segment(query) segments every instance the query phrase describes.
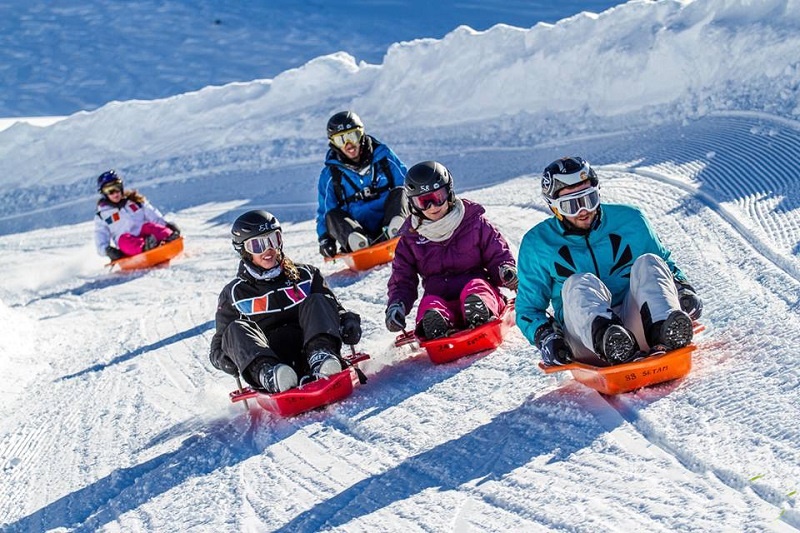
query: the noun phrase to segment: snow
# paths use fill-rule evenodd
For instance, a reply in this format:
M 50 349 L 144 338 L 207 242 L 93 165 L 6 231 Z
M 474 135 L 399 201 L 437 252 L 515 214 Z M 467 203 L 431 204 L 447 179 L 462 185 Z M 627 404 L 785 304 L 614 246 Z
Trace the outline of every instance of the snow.
M 427 4 L 339 2 L 363 32 L 327 38 L 340 17 L 332 6 L 289 7 L 279 14 L 264 6 L 223 7 L 219 2 L 141 2 L 127 8 L 97 0 L 51 9 L 43 2 L 2 6 L 3 76 L 6 129 L 0 131 L 0 323 L 0 528 L 4 531 L 792 531 L 800 529 L 797 494 L 800 479 L 798 346 L 800 339 L 800 199 L 794 162 L 800 157 L 800 3 L 796 0 L 636 0 L 615 6 L 575 2 L 534 11 L 524 2 L 461 2 L 463 12 Z M 459 194 L 482 203 L 516 252 L 524 232 L 548 215 L 538 192 L 538 174 L 549 161 L 568 153 L 586 156 L 600 173 L 603 201 L 639 204 L 705 301 L 705 312 L 692 372 L 682 380 L 607 398 L 573 381 L 540 373 L 537 351 L 514 328 L 496 352 L 437 366 L 407 348 L 395 349 L 382 321 L 389 267 L 354 274 L 319 259 L 314 228 L 314 190 L 325 150 L 324 125 L 331 113 L 355 108 L 371 133 L 388 143 L 407 164 L 434 158 L 451 168 Z M 234 381 L 213 368 L 207 359 L 217 295 L 237 268 L 228 233 L 233 218 L 250 208 L 268 208 L 282 219 L 287 252 L 294 260 L 319 265 L 345 305 L 363 316 L 366 383 L 343 402 L 290 420 L 228 403 Z M 112 166 L 184 229 L 186 252 L 167 267 L 126 274 L 106 271 L 91 242 L 95 176 Z M 111 50 L 96 38 L 106 16 L 112 20 Z M 283 40 L 254 40 L 266 27 L 287 29 Z M 208 19 L 236 28 L 226 39 L 211 34 Z

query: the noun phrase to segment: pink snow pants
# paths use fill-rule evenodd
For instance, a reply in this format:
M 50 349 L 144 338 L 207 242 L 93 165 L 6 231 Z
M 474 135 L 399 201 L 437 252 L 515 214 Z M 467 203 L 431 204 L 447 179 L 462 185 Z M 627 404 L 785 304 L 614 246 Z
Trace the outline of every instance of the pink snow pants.
M 464 302 L 467 296 L 474 294 L 479 296 L 492 313 L 494 317 L 498 317 L 503 311 L 505 307 L 505 301 L 499 290 L 483 279 L 472 279 L 462 289 L 458 300 L 452 300 L 448 301 L 436 295 L 424 295 L 419 304 L 416 319 L 416 323 L 418 327 L 426 311 L 432 309 L 439 311 L 455 328 L 462 329 L 466 327 L 464 316 Z
M 136 255 L 142 253 L 145 242 L 144 238 L 148 235 L 153 235 L 159 242 L 163 241 L 172 234 L 172 230 L 160 224 L 150 222 L 146 222 L 142 227 L 141 231 L 139 236 L 135 236 L 129 233 L 122 234 L 118 240 L 118 248 L 124 253 L 129 256 Z

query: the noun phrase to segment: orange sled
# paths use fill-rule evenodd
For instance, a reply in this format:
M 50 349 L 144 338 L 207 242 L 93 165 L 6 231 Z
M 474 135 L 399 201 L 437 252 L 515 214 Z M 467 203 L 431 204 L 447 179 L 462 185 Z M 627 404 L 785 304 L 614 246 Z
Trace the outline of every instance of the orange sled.
M 540 362 L 539 366 L 547 374 L 570 370 L 575 380 L 597 391 L 607 395 L 614 395 L 631 391 L 648 386 L 680 378 L 688 374 L 691 369 L 691 359 L 692 353 L 696 348 L 694 343 L 682 348 L 629 363 L 605 367 L 600 367 L 578 362 L 573 362 L 566 365 L 556 366 L 547 366 Z M 704 326 L 695 324 L 694 332 L 698 333 L 703 330 Z
M 420 347 L 426 351 L 431 361 L 436 364 L 443 364 L 469 355 L 493 350 L 501 344 L 508 329 L 514 326 L 515 320 L 514 302 L 510 301 L 507 305 L 500 317 L 476 328 L 460 331 L 451 336 L 428 340 L 422 339 L 416 336 L 413 331 L 401 334 L 396 338 L 395 346 L 403 346 L 417 341 Z
M 354 271 L 362 271 L 367 270 L 375 266 L 391 262 L 393 260 L 396 247 L 399 240 L 399 236 L 394 238 L 351 253 L 342 253 L 338 254 L 332 258 L 325 258 L 325 262 L 342 260 L 348 268 Z
M 366 353 L 357 353 L 345 359 L 352 365 L 342 371 L 327 378 L 320 379 L 280 393 L 270 394 L 264 391 L 248 387 L 230 393 L 230 399 L 232 403 L 255 399 L 259 406 L 267 411 L 282 417 L 291 417 L 341 400 L 351 395 L 355 384 L 360 382 L 360 377 L 356 368 L 356 363 L 370 358 Z
M 125 257 L 110 263 L 106 266 L 112 267 L 117 266 L 122 270 L 131 270 L 148 268 L 169 261 L 183 251 L 183 238 L 182 236 L 172 241 L 164 243 L 157 247 L 133 256 Z

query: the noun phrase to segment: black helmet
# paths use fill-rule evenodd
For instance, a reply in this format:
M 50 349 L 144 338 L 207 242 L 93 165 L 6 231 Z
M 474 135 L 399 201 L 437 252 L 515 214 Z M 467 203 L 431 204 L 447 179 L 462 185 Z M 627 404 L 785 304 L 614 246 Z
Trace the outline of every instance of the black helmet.
M 599 204 L 600 200 L 599 193 L 596 189 L 599 183 L 598 176 L 587 161 L 580 157 L 564 157 L 549 164 L 543 171 L 541 181 L 542 193 L 549 207 L 560 221 L 564 215 L 570 216 L 570 210 L 578 213 L 581 209 L 594 210 Z M 585 199 L 581 200 L 576 199 L 559 201 L 558 196 L 562 189 L 580 184 L 588 180 L 592 187 L 585 192 Z
M 421 217 L 424 206 L 416 205 L 415 198 L 425 196 L 436 192 L 442 190 L 446 192 L 446 200 L 451 203 L 455 201 L 455 194 L 453 188 L 453 179 L 448 169 L 440 163 L 435 161 L 425 161 L 412 166 L 407 172 L 404 183 L 405 192 L 409 200 L 409 205 L 411 212 Z M 442 202 L 445 198 L 442 195 Z
M 351 111 L 340 111 L 329 118 L 327 125 L 327 137 L 329 138 L 337 133 L 349 130 L 360 128 L 363 132 L 364 128 L 364 124 L 358 115 Z
M 280 232 L 281 228 L 280 224 L 276 217 L 267 211 L 261 210 L 253 210 L 240 215 L 234 222 L 231 229 L 233 248 L 243 257 L 248 257 L 249 255 L 244 249 L 244 242 L 251 238 L 273 232 Z
M 123 181 L 121 175 L 115 170 L 111 169 L 102 173 L 97 179 L 97 191 L 102 193 L 103 188 L 109 185 L 118 185 L 123 189 Z
M 580 157 L 564 157 L 549 164 L 543 171 L 541 180 L 542 192 L 548 202 L 555 200 L 562 189 L 576 185 L 586 180 L 590 180 L 592 186 L 596 187 L 599 181 L 597 175 L 588 162 Z

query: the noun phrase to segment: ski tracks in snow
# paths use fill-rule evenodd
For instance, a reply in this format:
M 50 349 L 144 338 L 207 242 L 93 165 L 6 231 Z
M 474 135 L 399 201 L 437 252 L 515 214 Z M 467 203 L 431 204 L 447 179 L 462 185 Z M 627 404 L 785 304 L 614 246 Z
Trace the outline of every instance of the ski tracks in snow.
M 785 303 L 789 313 L 782 333 L 797 336 L 796 310 L 800 293 L 800 269 L 796 258 L 800 233 L 800 215 L 796 207 L 798 194 L 791 182 L 795 180 L 792 162 L 800 157 L 800 125 L 782 120 L 773 122 L 769 117 L 738 114 L 709 120 L 730 122 L 727 127 L 714 126 L 712 136 L 701 124 L 697 132 L 687 133 L 689 140 L 673 145 L 670 152 L 659 154 L 667 161 L 649 166 L 605 166 L 603 170 L 636 174 L 681 191 L 719 216 L 741 239 L 734 245 L 743 248 L 736 266 L 757 279 L 776 268 L 769 276 L 777 279 L 762 285 L 772 289 L 771 297 Z M 694 447 L 686 446 L 661 430 L 659 420 L 650 417 L 648 406 L 666 388 L 670 390 L 676 386 L 667 384 L 637 393 L 615 397 L 597 396 L 605 400 L 600 406 L 608 405 L 634 427 L 646 443 L 657 447 L 696 475 L 710 476 L 720 489 L 740 492 L 747 500 L 758 500 L 773 507 L 775 520 L 781 519 L 788 526 L 800 528 L 800 516 L 795 509 L 791 483 L 780 487 L 758 480 L 762 475 L 749 476 L 735 470 L 725 459 L 712 461 L 692 451 Z M 761 420 L 748 420 L 743 430 L 753 431 L 755 440 L 770 432 L 780 435 L 782 425 L 789 430 L 797 413 L 796 394 L 782 406 L 763 406 Z M 720 403 L 713 387 L 708 387 L 706 400 L 711 411 L 724 410 L 733 418 L 752 418 L 752 410 L 742 407 L 735 411 Z M 726 358 L 713 353 L 719 347 L 705 338 L 715 336 L 714 328 L 695 342 L 701 346 L 694 359 L 716 359 L 724 365 Z M 738 356 L 771 352 L 766 341 L 752 351 L 743 346 Z M 632 188 L 643 183 L 623 174 L 612 179 Z M 752 386 L 761 386 L 760 378 L 769 377 L 781 372 L 765 368 L 765 376 L 754 371 Z M 682 207 L 671 212 L 694 214 L 696 210 L 687 200 Z M 731 281 L 715 279 L 708 288 L 723 290 L 722 285 Z M 707 319 L 713 324 L 713 302 L 707 298 Z M 775 305 L 754 311 L 768 317 L 774 312 Z M 707 248 L 701 259 L 711 259 L 717 255 Z M 753 474 L 769 465 L 751 465 Z M 660 205 L 648 198 L 644 203 L 651 206 Z M 695 272 L 684 267 L 692 281 Z M 707 217 L 696 221 L 700 224 L 708 223 Z M 628 439 L 627 446 L 636 446 L 636 442 Z M 782 358 L 785 364 L 793 365 L 789 358 Z M 773 443 L 772 447 L 780 451 L 780 443 Z M 692 148 L 684 152 L 681 147 Z
M 708 332 L 698 340 L 694 371 L 683 380 L 615 398 L 605 398 L 573 382 L 544 377 L 535 366 L 538 355 L 515 328 L 496 352 L 436 367 L 423 356 L 392 348 L 382 320 L 388 266 L 358 276 L 322 267 L 345 306 L 361 313 L 365 332 L 362 348 L 374 357 L 363 366 L 371 380 L 342 403 L 286 421 L 223 406 L 234 382 L 213 370 L 207 360 L 216 295 L 234 270 L 225 228 L 207 228 L 210 212 L 186 213 L 187 251 L 170 268 L 59 290 L 26 306 L 41 316 L 44 330 L 67 331 L 90 357 L 60 345 L 50 395 L 71 400 L 55 415 L 44 402 L 34 402 L 12 432 L 2 436 L 5 490 L 0 521 L 20 529 L 69 527 L 169 528 L 171 515 L 185 519 L 184 527 L 293 531 L 410 529 L 559 530 L 626 528 L 673 530 L 800 526 L 790 491 L 800 477 L 796 422 L 797 375 L 787 371 L 795 356 L 773 349 L 800 339 L 800 318 L 791 313 L 800 297 L 798 271 L 792 250 L 800 238 L 798 212 L 776 193 L 784 179 L 763 163 L 781 154 L 798 155 L 797 129 L 750 117 L 722 117 L 684 127 L 680 143 L 643 138 L 639 149 L 655 155 L 640 163 L 600 166 L 604 200 L 641 204 L 705 300 Z M 517 247 L 525 230 L 545 217 L 536 185 L 526 176 L 466 195 L 488 206 L 489 216 Z M 285 238 L 294 260 L 318 264 L 312 223 L 286 224 Z M 32 505 L 25 499 L 33 478 L 60 479 L 59 493 L 42 493 Z M 748 173 L 747 190 L 723 189 L 725 172 Z M 770 390 L 770 405 L 746 405 L 752 387 Z M 114 327 L 95 328 L 87 316 L 117 316 Z M 156 302 L 143 314 L 132 305 L 143 291 Z M 729 435 L 751 434 L 753 450 Z M 70 442 L 63 464 L 51 458 Z M 783 319 L 779 326 L 768 319 L 776 314 Z M 718 302 L 740 302 L 723 310 Z M 780 224 L 755 219 L 780 217 Z M 572 152 L 566 144 L 553 152 Z

